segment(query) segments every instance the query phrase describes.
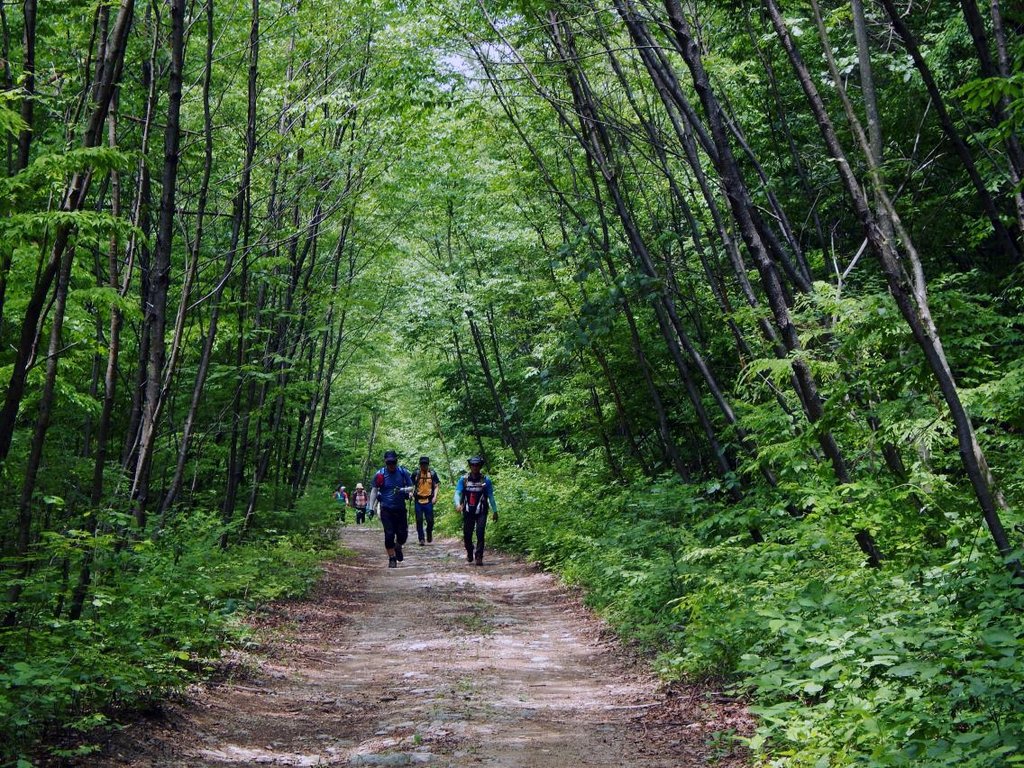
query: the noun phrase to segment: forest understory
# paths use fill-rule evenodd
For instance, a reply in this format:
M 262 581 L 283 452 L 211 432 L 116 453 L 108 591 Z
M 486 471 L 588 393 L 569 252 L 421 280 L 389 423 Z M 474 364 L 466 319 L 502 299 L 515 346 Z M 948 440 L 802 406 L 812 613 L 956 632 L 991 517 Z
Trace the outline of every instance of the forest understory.
M 94 743 L 79 738 L 218 675 L 223 657 L 252 643 L 249 617 L 314 590 L 323 561 L 338 570 L 334 489 L 370 483 L 389 448 L 412 470 L 425 454 L 440 477 L 445 510 L 469 456 L 482 455 L 503 514 L 492 543 L 561 578 L 668 686 L 718 681 L 722 694 L 748 703 L 754 729 L 713 736 L 713 751 L 744 750 L 759 768 L 1010 768 L 1024 764 L 1024 86 L 1024 8 L 1004 0 L 426 0 L 0 0 L 0 766 L 89 759 Z M 620 721 L 632 740 L 644 723 Z

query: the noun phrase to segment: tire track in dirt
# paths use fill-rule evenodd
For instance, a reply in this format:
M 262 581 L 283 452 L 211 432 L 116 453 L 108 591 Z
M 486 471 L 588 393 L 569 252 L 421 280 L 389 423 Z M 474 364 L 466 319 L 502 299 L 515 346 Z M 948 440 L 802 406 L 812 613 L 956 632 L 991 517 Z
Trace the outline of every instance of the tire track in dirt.
M 707 764 L 709 756 L 720 766 L 742 764 L 741 756 L 708 752 L 709 738 L 717 728 L 744 727 L 747 722 L 739 704 L 709 704 L 698 690 L 668 696 L 626 656 L 602 626 L 556 579 L 510 556 L 489 552 L 483 567 L 466 564 L 460 541 L 440 540 L 426 546 L 406 546 L 406 559 L 398 569 L 387 569 L 379 527 L 347 527 L 341 539 L 356 555 L 329 563 L 311 600 L 275 604 L 257 627 L 266 640 L 251 675 L 194 689 L 186 699 L 164 706 L 163 717 L 136 722 L 113 739 L 102 760 L 90 760 L 92 766 L 384 766 L 565 768 L 583 763 L 592 767 L 675 768 Z

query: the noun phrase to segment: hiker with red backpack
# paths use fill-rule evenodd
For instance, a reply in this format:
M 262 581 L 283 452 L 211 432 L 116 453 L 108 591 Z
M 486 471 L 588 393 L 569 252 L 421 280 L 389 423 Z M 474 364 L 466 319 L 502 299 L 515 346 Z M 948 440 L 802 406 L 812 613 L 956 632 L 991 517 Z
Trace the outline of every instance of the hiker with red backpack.
M 380 516 L 385 536 L 385 547 L 389 557 L 388 568 L 395 568 L 404 558 L 402 548 L 408 537 L 408 522 L 406 500 L 411 494 L 413 489 L 412 477 L 406 468 L 398 465 L 397 454 L 392 450 L 387 450 L 384 455 L 385 465 L 375 475 L 369 501 L 370 508 L 379 501 Z
M 440 483 L 437 473 L 430 466 L 430 459 L 426 456 L 420 456 L 419 469 L 412 474 L 412 483 L 414 487 L 414 508 L 419 545 L 424 546 L 425 542 L 432 542 L 432 534 L 434 523 L 434 506 L 439 491 Z M 424 522 L 427 528 L 424 531 Z
M 469 471 L 458 480 L 454 496 L 456 510 L 463 515 L 463 528 L 464 542 L 468 562 L 483 566 L 484 538 L 488 512 L 492 512 L 494 521 L 498 520 L 498 511 L 493 492 L 493 485 L 490 478 L 482 474 L 483 459 L 477 455 L 468 459 Z M 475 549 L 473 539 L 474 531 L 476 535 Z

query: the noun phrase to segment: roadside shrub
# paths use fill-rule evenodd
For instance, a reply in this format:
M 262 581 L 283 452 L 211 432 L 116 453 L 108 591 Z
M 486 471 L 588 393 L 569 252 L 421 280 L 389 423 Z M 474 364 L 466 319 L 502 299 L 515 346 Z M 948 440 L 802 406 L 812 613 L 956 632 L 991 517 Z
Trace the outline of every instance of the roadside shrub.
M 245 640 L 244 610 L 262 602 L 304 594 L 319 576 L 319 561 L 334 550 L 334 536 L 324 536 L 325 519 L 298 511 L 288 531 L 260 529 L 245 544 L 220 549 L 221 525 L 218 514 L 193 510 L 152 539 L 126 540 L 110 531 L 92 538 L 73 531 L 44 539 L 34 552 L 37 565 L 26 579 L 16 626 L 0 630 L 0 743 L 0 760 L 12 760 L 30 751 L 42 736 L 57 729 L 89 730 L 108 721 L 118 709 L 139 707 L 213 671 L 222 648 Z M 81 616 L 77 621 L 68 617 L 69 574 L 76 574 L 86 552 L 92 555 L 95 577 Z M 119 521 L 106 520 L 103 527 L 112 532 Z
M 594 487 L 565 481 L 582 471 L 567 461 L 532 470 L 503 469 L 496 481 L 503 515 L 491 538 L 495 544 L 524 554 L 585 589 L 586 599 L 627 640 L 650 652 L 665 679 L 726 678 L 736 693 L 750 698 L 760 726 L 748 742 L 761 764 L 794 768 L 961 766 L 975 768 L 1024 764 L 1024 594 L 990 552 L 979 550 L 981 531 L 955 512 L 941 516 L 947 536 L 939 544 L 927 538 L 937 513 L 902 520 L 902 530 L 885 536 L 893 556 L 881 569 L 868 569 L 851 541 L 856 525 L 892 529 L 891 508 L 906 504 L 907 490 L 854 485 L 812 492 L 805 482 L 800 507 L 809 510 L 795 521 L 790 510 L 771 508 L 756 494 L 734 502 L 716 485 L 686 485 L 672 479 L 630 487 Z M 937 478 L 929 479 L 933 509 L 957 509 L 967 502 Z M 761 526 L 766 540 L 755 546 L 746 528 Z

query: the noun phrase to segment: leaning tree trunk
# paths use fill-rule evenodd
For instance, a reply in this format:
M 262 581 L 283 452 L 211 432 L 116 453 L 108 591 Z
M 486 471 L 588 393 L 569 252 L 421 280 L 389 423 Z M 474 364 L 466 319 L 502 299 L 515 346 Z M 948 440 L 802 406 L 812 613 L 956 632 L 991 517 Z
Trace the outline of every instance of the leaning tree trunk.
M 880 0 L 896 33 L 914 63 L 930 97 L 942 130 L 952 144 L 966 171 L 980 203 L 1004 252 L 1013 264 L 1021 260 L 1021 248 L 1006 226 L 989 190 L 978 169 L 968 145 L 956 127 L 932 72 L 919 48 L 915 37 L 897 9 L 893 0 Z M 1018 229 L 1018 235 L 1024 235 L 1024 229 Z
M 950 411 L 959 444 L 961 459 L 974 489 L 987 526 L 1000 554 L 1005 558 L 1011 558 L 1014 552 L 998 513 L 1005 505 L 976 436 L 972 422 L 962 401 L 931 314 L 922 266 L 911 239 L 904 229 L 881 182 L 877 167 L 873 163 L 869 144 L 843 88 L 839 90 L 848 120 L 867 162 L 876 197 L 882 207 L 882 215 L 890 219 L 903 246 L 904 252 L 897 251 L 895 243 L 887 239 L 870 206 L 867 196 L 854 175 L 823 101 L 785 23 L 776 0 L 763 0 L 777 34 L 791 61 L 828 150 L 871 246 L 880 263 L 891 293 L 912 334 L 922 351 Z M 1010 560 L 1010 566 L 1015 575 L 1023 575 L 1019 559 Z

